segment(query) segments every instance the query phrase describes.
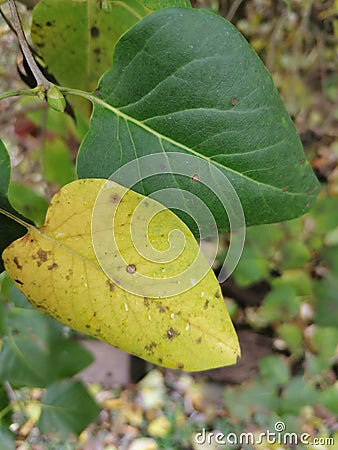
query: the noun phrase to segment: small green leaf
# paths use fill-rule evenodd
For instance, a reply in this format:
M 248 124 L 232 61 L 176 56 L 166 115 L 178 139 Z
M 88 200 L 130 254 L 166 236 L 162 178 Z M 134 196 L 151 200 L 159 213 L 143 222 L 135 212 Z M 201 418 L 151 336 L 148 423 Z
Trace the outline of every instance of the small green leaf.
M 316 352 L 324 359 L 330 360 L 330 358 L 334 361 L 335 356 L 338 356 L 338 351 L 337 347 L 338 339 L 338 331 L 337 327 L 316 327 L 314 335 L 312 337 L 312 344 Z
M 10 159 L 4 144 L 0 140 L 0 208 L 13 214 L 17 214 L 8 201 L 8 191 L 10 179 Z M 21 225 L 8 218 L 0 212 L 0 253 L 13 241 L 26 233 L 26 229 Z M 0 259 L 0 274 L 4 269 L 2 259 Z
M 0 436 L 1 450 L 14 450 L 16 449 L 15 436 L 8 430 L 8 426 L 0 421 Z
M 64 437 L 73 434 L 78 435 L 91 422 L 96 418 L 100 410 L 98 406 L 80 381 L 63 381 L 54 384 L 48 388 L 42 399 L 42 412 L 38 424 L 39 429 L 43 433 L 57 433 Z
M 281 253 L 281 261 L 280 268 L 283 270 L 287 269 L 291 269 L 302 268 L 310 259 L 311 255 L 309 250 L 304 242 L 298 241 L 294 239 L 290 241 L 285 243 L 282 248 Z
M 277 333 L 284 341 L 287 345 L 289 349 L 292 353 L 303 352 L 304 350 L 303 335 L 300 327 L 291 323 L 282 323 L 277 329 Z
M 297 297 L 296 292 L 292 287 L 277 280 L 273 281 L 273 289 L 269 292 L 265 298 L 262 306 L 259 311 L 260 312 L 260 316 L 270 322 L 274 321 L 283 320 L 287 318 L 293 318 L 297 316 L 299 309 L 300 303 Z
M 244 248 L 241 258 L 234 272 L 234 277 L 237 283 L 242 286 L 247 286 L 262 279 L 266 279 L 269 275 L 269 261 L 263 258 L 257 249 L 249 243 L 246 244 Z
M 336 275 L 329 273 L 326 277 L 320 280 L 314 282 L 314 286 L 315 298 L 317 299 L 315 321 L 319 325 L 325 327 L 337 327 L 338 321 L 338 299 L 337 295 L 338 289 L 338 280 Z
M 15 387 L 25 386 L 44 387 L 58 379 L 73 375 L 87 366 L 92 362 L 92 356 L 85 348 L 62 337 L 62 326 L 52 319 L 41 314 L 34 310 L 15 308 L 8 313 L 6 320 L 7 334 L 3 339 L 3 344 L 0 355 L 0 381 L 8 380 Z
M 32 220 L 36 225 L 42 225 L 44 222 L 45 215 L 48 207 L 48 203 L 46 199 L 39 195 L 34 191 L 26 186 L 15 182 L 12 182 L 9 187 L 8 197 L 10 202 L 14 208 L 26 217 Z
M 317 401 L 318 397 L 318 391 L 308 382 L 301 376 L 294 376 L 284 390 L 281 397 L 281 402 L 280 409 L 283 414 L 292 414 L 297 415 L 302 407 L 306 405 L 313 405 Z
M 282 385 L 286 384 L 290 377 L 290 374 L 288 366 L 284 358 L 275 355 L 271 355 L 261 359 L 259 362 L 260 371 L 263 378 L 267 379 L 271 383 L 277 385 Z
M 324 407 L 333 412 L 333 413 L 338 415 L 338 385 L 336 384 L 327 388 L 323 391 L 320 394 L 320 402 Z

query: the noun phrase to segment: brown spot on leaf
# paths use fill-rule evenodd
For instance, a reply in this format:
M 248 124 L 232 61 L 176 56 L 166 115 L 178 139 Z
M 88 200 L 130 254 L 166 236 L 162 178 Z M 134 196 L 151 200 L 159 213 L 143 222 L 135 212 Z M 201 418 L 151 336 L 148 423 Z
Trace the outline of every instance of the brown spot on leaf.
M 220 298 L 220 293 L 217 291 L 216 290 L 215 296 L 216 298 Z
M 92 26 L 90 32 L 91 32 L 91 36 L 94 38 L 96 38 L 100 35 L 100 31 L 96 26 Z
M 121 202 L 121 196 L 119 196 L 119 195 L 115 193 L 110 196 L 110 201 L 113 203 L 117 203 Z
M 19 284 L 22 285 L 24 284 L 21 280 L 17 279 L 14 280 L 14 281 Z
M 234 107 L 238 102 L 238 98 L 234 97 L 233 99 L 232 97 L 231 103 Z
M 152 342 L 149 344 L 145 346 L 145 350 L 150 353 L 153 353 L 154 349 L 157 347 L 157 343 L 153 341 L 154 342 Z
M 48 270 L 52 270 L 58 268 L 58 264 L 56 263 L 51 264 L 53 265 L 48 266 Z
M 109 288 L 109 289 L 111 293 L 114 289 L 114 284 L 109 280 L 107 280 L 106 283 Z
M 283 187 L 282 191 L 285 192 L 287 191 L 289 187 L 288 186 L 284 186 L 286 187 Z
M 196 344 L 201 344 L 202 340 L 202 337 L 200 337 L 196 339 Z
M 192 181 L 195 182 L 199 182 L 200 180 L 199 175 L 198 174 L 194 174 L 192 177 Z
M 47 261 L 48 255 L 47 251 L 45 251 L 40 248 L 38 251 L 37 256 L 38 254 L 39 261 L 38 266 L 39 266 L 43 263 Z
M 148 309 L 150 305 L 149 298 L 148 297 L 144 297 L 144 304 Z
M 174 339 L 179 333 L 176 331 L 171 327 L 167 330 L 167 338 L 170 340 Z
M 161 313 L 165 313 L 167 310 L 167 308 L 162 305 L 163 304 L 157 302 L 156 305 L 160 312 Z
M 21 270 L 22 269 L 22 265 L 20 265 L 17 257 L 14 257 L 14 262 L 18 270 Z
M 131 274 L 134 274 L 136 271 L 136 266 L 133 264 L 131 264 L 127 266 L 126 271 Z
M 209 304 L 209 300 L 206 300 L 203 307 L 205 309 L 207 309 Z
M 177 367 L 179 368 L 177 369 L 183 370 L 184 368 L 184 364 L 180 363 L 178 363 Z

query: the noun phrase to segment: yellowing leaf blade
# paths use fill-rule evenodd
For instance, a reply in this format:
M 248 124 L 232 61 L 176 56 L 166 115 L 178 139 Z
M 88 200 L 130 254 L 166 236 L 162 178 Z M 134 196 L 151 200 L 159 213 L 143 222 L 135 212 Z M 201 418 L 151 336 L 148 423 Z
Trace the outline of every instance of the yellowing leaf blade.
M 106 180 L 89 179 L 76 181 L 66 186 L 53 198 L 47 214 L 45 227 L 40 228 L 30 227 L 28 233 L 22 238 L 12 243 L 2 254 L 6 269 L 17 285 L 35 307 L 78 331 L 92 335 L 123 350 L 160 365 L 192 371 L 202 370 L 235 363 L 239 353 L 237 337 L 225 307 L 218 282 L 210 268 L 202 278 L 183 292 L 160 298 L 144 296 L 131 292 L 120 286 L 120 275 L 108 276 L 99 263 L 92 241 L 92 227 L 93 211 L 97 213 L 97 200 L 105 188 Z M 186 240 L 185 250 L 176 259 L 181 266 L 192 251 L 198 252 L 198 246 L 189 229 L 170 210 L 162 209 L 149 224 L 150 240 L 156 248 L 168 241 L 159 224 L 163 222 L 166 233 L 170 227 L 180 230 Z M 128 231 L 126 210 L 133 212 L 145 198 L 114 183 L 114 198 L 125 195 L 122 210 L 116 209 L 115 216 L 119 239 L 125 243 L 121 256 L 135 258 L 135 250 L 128 243 Z M 140 273 L 142 266 L 146 275 L 151 275 L 156 264 L 139 258 L 134 271 Z M 165 269 L 162 284 L 168 283 L 166 277 L 176 270 L 175 263 L 171 262 L 167 265 L 160 264 Z M 128 270 L 129 261 L 119 270 L 132 280 L 136 273 Z M 142 224 L 143 217 L 142 212 L 135 218 Z M 157 204 L 152 199 L 146 199 L 151 204 Z M 110 240 L 108 234 L 106 241 L 108 249 Z

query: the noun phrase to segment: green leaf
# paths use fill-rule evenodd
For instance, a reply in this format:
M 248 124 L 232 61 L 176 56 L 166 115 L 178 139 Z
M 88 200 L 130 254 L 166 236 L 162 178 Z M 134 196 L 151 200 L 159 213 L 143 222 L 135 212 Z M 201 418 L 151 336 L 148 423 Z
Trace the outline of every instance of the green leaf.
M 34 7 L 31 34 L 33 42 L 39 53 L 44 58 L 49 70 L 56 78 L 61 85 L 87 90 L 94 90 L 99 78 L 104 71 L 108 69 L 111 63 L 111 57 L 115 44 L 121 35 L 145 15 L 145 9 L 135 0 L 128 0 L 116 2 L 111 2 L 111 7 L 108 11 L 101 9 L 100 2 L 93 0 L 88 1 L 68 0 L 42 0 Z
M 45 143 L 43 158 L 44 171 L 47 180 L 51 182 L 56 183 L 60 186 L 67 184 L 75 179 L 75 170 L 69 149 L 65 142 L 61 139 L 57 138 L 53 140 Z
M 338 415 L 338 386 L 336 385 L 332 385 L 320 393 L 320 403 L 326 408 Z
M 292 353 L 300 352 L 304 352 L 304 347 L 303 336 L 302 331 L 299 326 L 291 323 L 282 323 L 277 329 L 278 334 L 285 342 Z
M 89 394 L 87 390 L 80 381 L 63 381 L 54 384 L 48 388 L 42 399 L 42 412 L 38 424 L 39 429 L 43 433 L 51 433 L 55 432 L 65 437 L 71 434 L 78 434 L 91 422 L 96 418 L 100 410 L 98 406 Z
M 314 282 L 314 289 L 316 301 L 316 311 L 315 320 L 316 324 L 326 327 L 337 327 L 338 319 L 338 299 L 337 295 L 338 289 L 338 280 L 336 275 L 332 274 L 328 274 L 325 278 Z
M 12 182 L 9 187 L 8 197 L 10 202 L 15 209 L 38 225 L 42 225 L 44 222 L 45 215 L 48 207 L 48 203 L 46 199 L 39 195 L 34 191 L 26 186 L 15 182 Z
M 333 364 L 335 358 L 338 354 L 337 346 L 338 338 L 338 331 L 337 327 L 316 327 L 314 335 L 312 337 L 312 344 L 316 353 L 320 355 L 320 357 L 326 360 L 331 360 Z
M 7 392 L 4 386 L 5 385 L 0 384 L 0 416 L 1 414 L 0 424 L 3 423 L 7 423 L 5 424 L 9 425 L 11 420 L 12 408 L 8 408 L 10 404 L 10 400 L 8 396 Z M 8 410 L 8 411 L 9 412 L 5 413 L 4 412 Z M 2 442 L 1 439 L 0 442 Z
M 1 422 L 0 423 L 0 434 L 1 450 L 15 450 L 16 448 L 15 438 L 13 434 L 9 431 L 7 426 Z
M 145 6 L 152 10 L 157 10 L 167 8 L 189 7 L 191 7 L 191 4 L 189 0 L 140 0 L 141 3 Z
M 4 144 L 0 140 L 0 208 L 13 214 L 17 214 L 8 201 L 8 191 L 10 179 L 10 159 Z M 26 229 L 21 225 L 17 223 L 0 213 L 0 253 L 13 241 L 26 233 Z M 2 259 L 0 259 L 0 274 L 4 269 Z
M 238 418 L 244 421 L 250 421 L 252 415 L 260 412 L 264 412 L 268 411 L 270 413 L 277 410 L 279 402 L 279 400 L 276 394 L 276 386 L 271 380 L 263 382 L 257 378 L 250 384 L 244 386 L 226 389 L 224 395 L 224 399 L 232 418 Z
M 9 380 L 12 385 L 16 387 L 25 386 L 44 387 L 58 379 L 74 375 L 92 362 L 92 356 L 88 351 L 77 343 L 73 343 L 62 337 L 62 326 L 52 319 L 44 316 L 34 310 L 15 308 L 7 315 L 7 334 L 3 339 L 3 344 L 0 356 L 0 381 Z
M 310 260 L 311 256 L 310 252 L 306 245 L 302 242 L 294 239 L 288 242 L 285 242 L 281 250 L 281 262 L 280 267 L 282 270 L 289 269 L 294 269 L 304 267 L 305 264 Z
M 308 382 L 301 376 L 294 376 L 284 390 L 281 397 L 281 403 L 280 407 L 283 414 L 293 414 L 297 415 L 302 407 L 308 405 L 312 405 L 317 402 L 318 396 L 318 391 Z
M 266 259 L 264 259 L 257 249 L 249 243 L 246 244 L 244 248 L 241 258 L 234 272 L 234 276 L 237 283 L 242 286 L 248 286 L 253 283 L 262 279 L 266 279 L 269 275 L 269 261 Z
M 289 380 L 290 376 L 288 365 L 284 359 L 275 355 L 270 355 L 261 359 L 259 362 L 260 371 L 263 378 L 267 379 L 271 383 L 274 385 L 284 385 Z
M 78 156 L 77 173 L 80 178 L 91 177 L 109 178 L 121 165 L 147 154 L 177 152 L 193 155 L 216 167 L 226 175 L 240 198 L 248 225 L 286 220 L 305 213 L 314 202 L 319 186 L 310 166 L 305 159 L 299 138 L 267 70 L 241 34 L 226 20 L 204 9 L 164 9 L 149 15 L 121 37 L 115 49 L 113 67 L 101 80 L 88 135 L 83 142 Z M 162 174 L 134 188 L 147 196 L 163 187 L 174 186 L 191 191 L 207 203 L 215 218 L 219 229 L 228 229 L 228 220 L 216 199 L 202 183 L 188 183 L 177 176 Z
M 297 316 L 300 304 L 299 299 L 297 298 L 295 289 L 282 281 L 278 280 L 274 280 L 273 284 L 273 288 L 266 296 L 263 304 L 259 310 L 260 316 L 269 322 L 282 320 L 286 320 L 286 318 L 293 318 Z

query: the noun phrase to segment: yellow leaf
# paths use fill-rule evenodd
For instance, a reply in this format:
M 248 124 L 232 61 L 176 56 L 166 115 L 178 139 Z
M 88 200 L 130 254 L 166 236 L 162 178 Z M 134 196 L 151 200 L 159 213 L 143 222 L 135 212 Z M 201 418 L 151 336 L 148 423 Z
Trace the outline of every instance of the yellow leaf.
M 191 371 L 203 370 L 235 363 L 240 352 L 237 337 L 225 306 L 219 285 L 211 269 L 207 268 L 196 241 L 188 228 L 176 215 L 153 200 L 145 197 L 107 180 L 88 179 L 76 181 L 65 186 L 52 198 L 44 227 L 38 228 L 28 225 L 28 233 L 5 249 L 3 258 L 6 269 L 18 287 L 36 308 L 78 331 L 94 336 L 107 343 L 159 365 Z M 144 257 L 136 250 L 138 245 L 145 251 L 148 245 L 151 252 Z M 151 297 L 143 294 L 155 292 Z M 145 216 L 150 211 L 150 219 Z

